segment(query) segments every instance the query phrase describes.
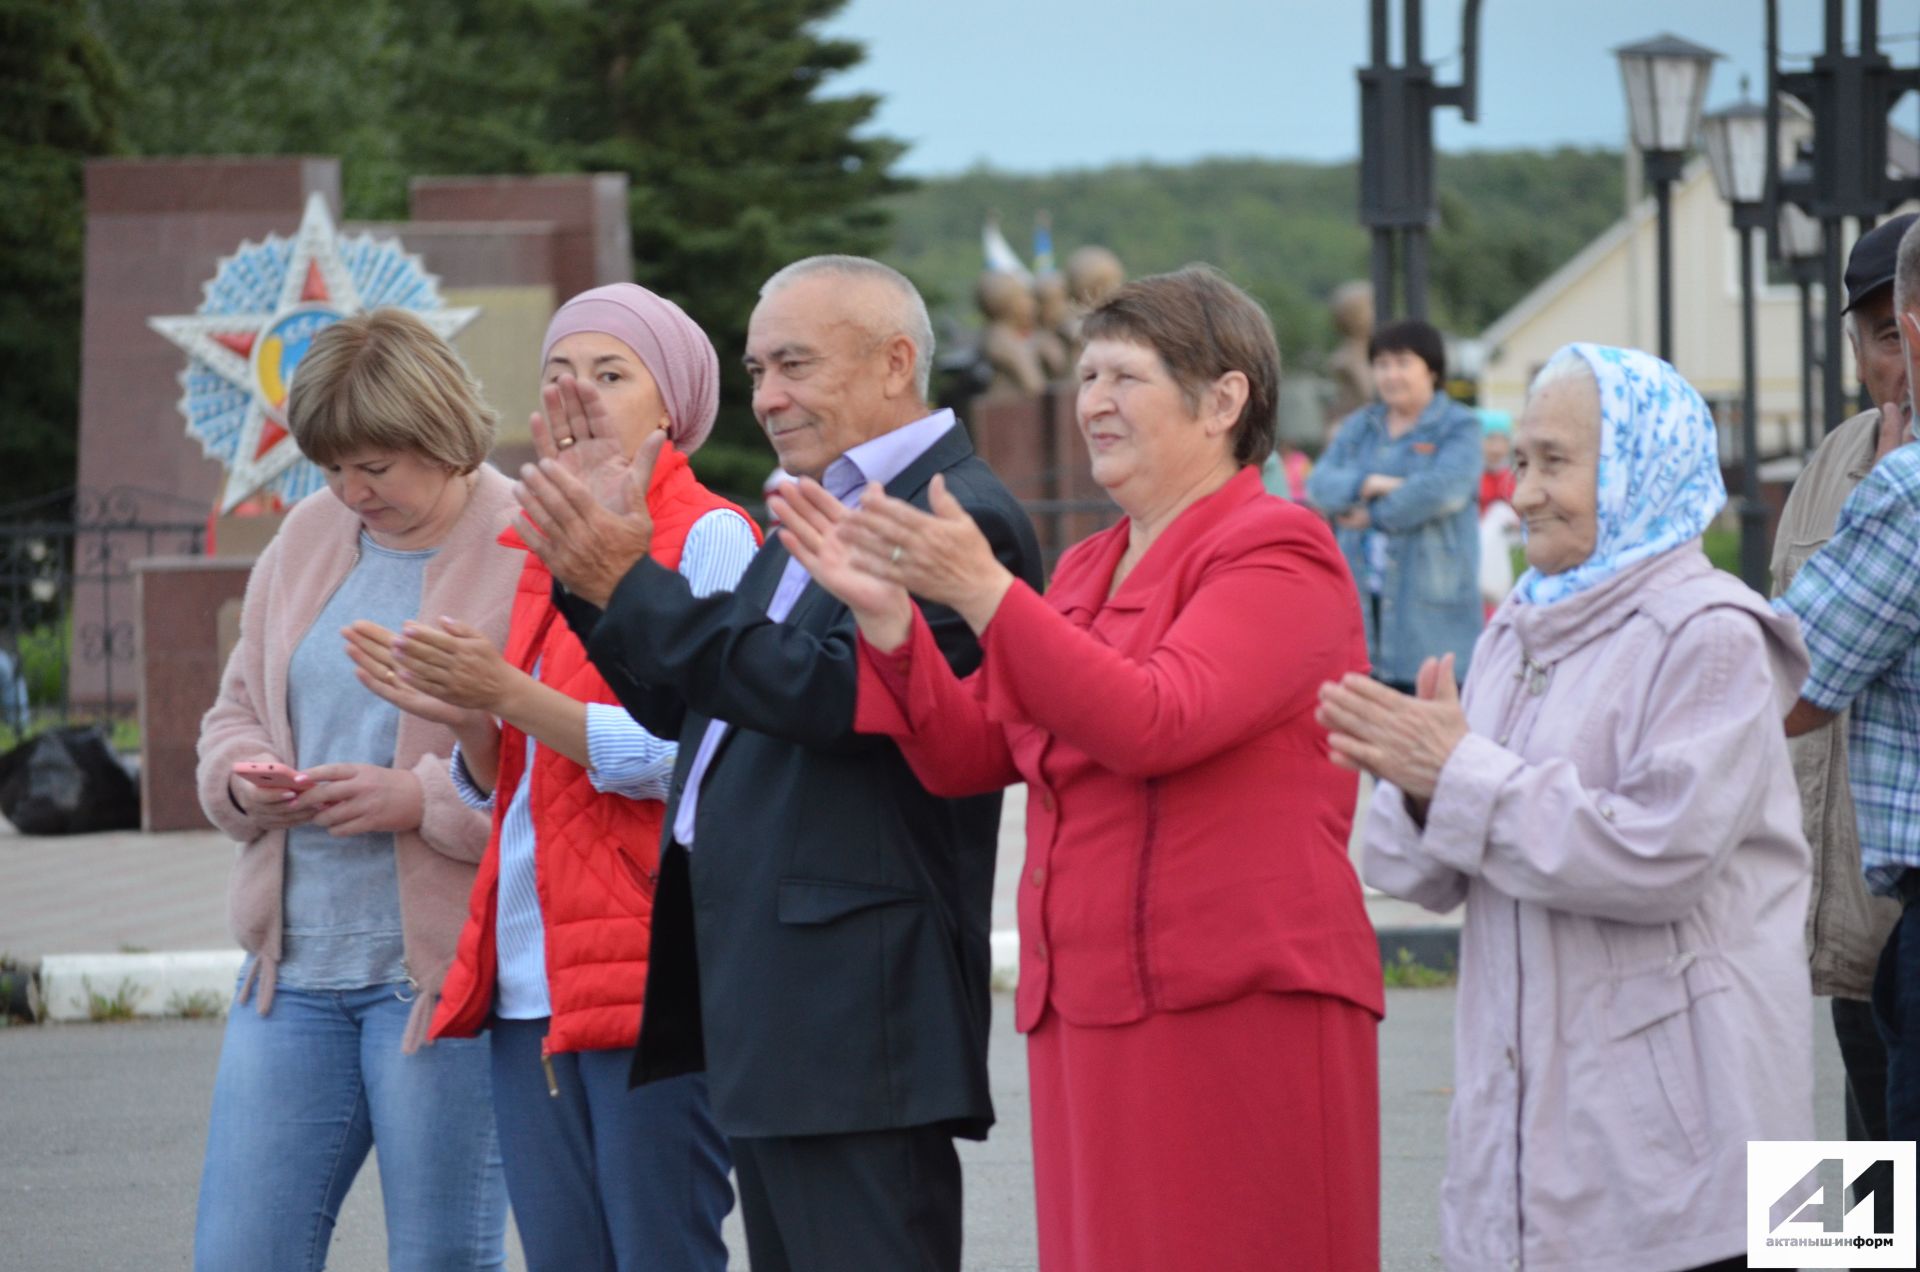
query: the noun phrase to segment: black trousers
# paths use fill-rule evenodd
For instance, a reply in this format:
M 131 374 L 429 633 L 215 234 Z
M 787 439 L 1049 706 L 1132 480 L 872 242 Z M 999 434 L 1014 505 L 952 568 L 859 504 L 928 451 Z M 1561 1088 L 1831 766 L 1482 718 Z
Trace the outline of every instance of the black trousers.
M 1849 1140 L 1884 1140 L 1888 1138 L 1886 1107 L 1887 1085 L 1887 1054 L 1869 1002 L 1839 997 L 1831 999 L 1832 1020 L 1845 1072 L 1845 1113 L 1846 1135 Z
M 743 1137 L 730 1140 L 753 1272 L 845 1272 L 868 1269 L 890 1272 L 956 1272 L 960 1269 L 962 1197 L 960 1166 L 950 1133 L 941 1127 L 929 1126 L 886 1131 L 800 1137 Z

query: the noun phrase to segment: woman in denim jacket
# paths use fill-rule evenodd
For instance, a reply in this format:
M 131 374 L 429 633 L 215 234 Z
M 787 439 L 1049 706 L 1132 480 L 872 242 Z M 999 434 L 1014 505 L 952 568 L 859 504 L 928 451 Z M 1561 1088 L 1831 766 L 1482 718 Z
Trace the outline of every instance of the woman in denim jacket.
M 1379 327 L 1368 342 L 1378 400 L 1345 420 L 1307 479 L 1307 500 L 1333 519 L 1338 540 L 1359 589 L 1373 674 L 1385 683 L 1410 691 L 1423 658 L 1453 653 L 1458 675 L 1465 677 L 1484 615 L 1477 592 L 1479 557 L 1476 498 L 1482 466 L 1481 429 L 1474 412 L 1438 391 L 1446 372 L 1441 334 L 1424 321 L 1408 320 Z

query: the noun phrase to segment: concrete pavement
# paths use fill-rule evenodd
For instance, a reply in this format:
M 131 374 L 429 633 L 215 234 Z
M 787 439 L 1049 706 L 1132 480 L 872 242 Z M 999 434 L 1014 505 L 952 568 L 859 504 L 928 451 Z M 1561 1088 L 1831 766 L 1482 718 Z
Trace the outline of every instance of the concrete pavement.
M 0 1268 L 44 1272 L 108 1272 L 188 1268 L 196 1188 L 222 1026 L 212 1021 L 146 1021 L 106 1025 L 0 1028 L 0 1073 L 11 1096 L 0 1138 Z M 1423 1272 L 1437 1267 L 1437 1203 L 1452 1078 L 1451 1033 L 1454 994 L 1448 989 L 1389 990 L 1387 1018 L 1380 1031 L 1383 1266 L 1389 1272 Z M 1011 1028 L 1011 1002 L 997 994 L 989 1067 L 999 1122 L 986 1144 L 961 1144 L 966 1193 L 965 1268 L 970 1272 L 1031 1272 L 1035 1268 L 1025 1050 Z M 371 1162 L 357 1180 L 338 1221 L 329 1266 L 339 1272 L 370 1272 L 384 1267 L 384 1230 L 377 1170 Z M 1815 1017 L 1817 1132 L 1823 1139 L 1843 1136 L 1839 1064 L 1822 1003 Z M 735 1268 L 747 1268 L 737 1214 L 726 1228 Z M 516 1248 L 509 1267 L 524 1269 Z
M 216 1020 L 0 1028 L 0 1072 L 12 1096 L 0 1138 L 0 1267 L 52 1272 L 188 1267 L 194 1200 L 221 1027 Z M 225 924 L 225 884 L 234 846 L 215 833 L 26 839 L 0 830 L 0 951 L 21 960 L 114 956 L 158 962 L 183 951 L 234 952 Z M 1451 1081 L 1451 990 L 1390 990 L 1388 1018 L 1380 1033 L 1383 1155 L 1383 1261 L 1388 1270 L 1436 1268 L 1437 1200 Z M 1011 1027 L 1009 998 L 998 994 L 990 1067 L 1000 1122 L 987 1144 L 961 1146 L 967 1184 L 966 1265 L 970 1272 L 1012 1272 L 1034 1268 L 1025 1051 Z M 331 1267 L 350 1272 L 384 1266 L 384 1231 L 376 1167 L 368 1164 L 342 1210 Z M 1011 930 L 1024 853 L 1024 790 L 1009 794 L 1001 839 L 994 926 Z M 1840 1069 L 1822 1003 L 1814 1027 L 1819 1052 L 1819 1135 L 1840 1136 Z M 1388 936 L 1456 924 L 1387 898 L 1369 897 L 1369 909 Z M 737 1216 L 727 1226 L 737 1267 L 746 1267 Z M 156 986 L 151 1007 L 167 998 Z
M 0 824 L 0 951 L 21 960 L 55 954 L 198 950 L 232 947 L 225 917 L 226 882 L 235 851 L 233 843 L 215 830 L 150 835 L 132 831 L 50 838 L 22 836 Z
M 193 1208 L 221 1029 L 218 1021 L 144 1022 L 0 1028 L 0 1073 L 14 1094 L 0 1139 L 0 1271 L 188 1267 Z M 150 835 L 133 832 L 54 838 L 20 837 L 0 822 L 0 958 L 39 968 L 56 1018 L 84 1020 L 117 1000 L 140 1015 L 178 1015 L 183 1004 L 223 1006 L 240 955 L 227 932 L 224 895 L 235 846 L 214 831 Z M 1397 991 L 1382 1038 L 1383 1116 L 1388 1132 L 1385 1167 L 1392 1206 L 1386 1229 L 1390 1268 L 1430 1267 L 1451 1051 L 1447 1043 L 1451 993 L 1443 991 Z M 988 1143 L 961 1145 L 967 1184 L 966 1267 L 972 1272 L 1009 1272 L 1034 1268 L 1025 1050 L 1012 1030 L 1010 998 L 998 993 L 990 1066 L 1000 1122 Z M 331 1267 L 350 1271 L 384 1266 L 384 1230 L 376 1165 L 368 1163 L 342 1210 Z M 1014 966 L 1017 889 L 1023 877 L 1025 789 L 1009 790 L 1001 831 L 993 914 L 997 966 Z M 1430 925 L 1435 918 L 1387 898 L 1369 897 L 1377 925 Z M 746 1267 L 737 1215 L 727 1225 L 735 1267 Z M 524 1268 L 516 1244 L 509 1267 Z

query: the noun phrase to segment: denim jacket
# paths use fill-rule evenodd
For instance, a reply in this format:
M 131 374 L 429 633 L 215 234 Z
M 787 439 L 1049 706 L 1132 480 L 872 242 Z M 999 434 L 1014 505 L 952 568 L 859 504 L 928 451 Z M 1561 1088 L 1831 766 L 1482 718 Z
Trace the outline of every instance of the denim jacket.
M 1331 517 L 1360 505 L 1359 488 L 1369 473 L 1405 477 L 1406 483 L 1392 493 L 1366 501 L 1374 529 L 1387 535 L 1386 563 L 1377 624 L 1371 598 L 1365 593 L 1367 532 L 1336 526 L 1336 537 L 1360 589 L 1373 674 L 1392 682 L 1413 683 L 1424 657 L 1455 653 L 1457 675 L 1464 679 L 1484 615 L 1477 587 L 1479 556 L 1476 495 L 1483 464 L 1479 422 L 1472 410 L 1438 393 L 1410 431 L 1396 440 L 1388 434 L 1386 405 L 1376 402 L 1356 411 L 1344 423 L 1307 478 L 1308 501 Z

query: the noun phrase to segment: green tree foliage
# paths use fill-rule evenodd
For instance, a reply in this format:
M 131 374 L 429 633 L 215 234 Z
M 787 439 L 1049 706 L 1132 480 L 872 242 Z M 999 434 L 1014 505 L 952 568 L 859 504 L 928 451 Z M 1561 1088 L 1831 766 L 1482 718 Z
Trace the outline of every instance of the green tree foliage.
M 404 170 L 382 195 L 387 204 L 380 215 L 402 216 L 406 204 L 405 177 L 410 174 L 520 174 L 569 169 L 574 125 L 558 102 L 566 80 L 586 73 L 577 60 L 582 3 L 551 0 L 415 0 L 400 7 L 397 39 L 407 51 L 405 75 L 394 85 L 394 133 Z
M 410 72 L 410 60 L 397 36 L 399 6 L 392 0 L 246 0 L 88 0 L 93 23 L 123 72 L 131 101 L 123 123 L 129 147 L 140 154 L 337 154 L 343 158 L 343 191 L 349 216 L 391 216 L 404 211 L 404 171 L 393 123 L 399 87 Z
M 816 252 L 876 253 L 888 240 L 883 198 L 905 188 L 890 172 L 902 144 L 863 132 L 878 103 L 873 95 L 830 95 L 829 78 L 860 61 L 861 46 L 815 33 L 845 0 L 342 0 L 318 6 L 304 0 L 92 0 L 96 21 L 129 74 L 138 108 L 129 129 L 134 149 L 147 153 L 328 153 L 342 156 L 346 213 L 354 217 L 403 217 L 409 175 L 605 171 L 628 173 L 635 278 L 684 305 L 713 335 L 723 366 L 723 419 L 702 468 L 765 471 L 769 458 L 748 411 L 748 388 L 739 366 L 747 320 L 761 281 L 782 263 Z
M 71 485 L 74 472 L 84 218 L 83 159 L 115 149 L 118 88 L 109 60 L 87 26 L 79 0 L 0 0 L 0 502 L 11 502 Z
M 1324 298 L 1340 281 L 1366 274 L 1368 240 L 1356 223 L 1354 166 L 1225 160 L 1018 178 L 981 170 L 907 189 L 892 172 L 901 144 L 872 134 L 873 96 L 832 92 L 832 77 L 860 60 L 858 44 L 821 37 L 818 27 L 844 0 L 329 0 L 85 0 L 84 11 L 126 82 L 125 144 L 136 153 L 313 153 L 341 155 L 348 217 L 402 218 L 412 175 L 613 170 L 628 173 L 635 277 L 685 305 L 709 329 L 721 354 L 724 392 L 720 430 L 701 458 L 702 471 L 739 490 L 769 462 L 750 417 L 739 354 L 759 283 L 780 264 L 815 251 L 882 252 L 920 282 L 934 302 L 970 321 L 982 216 L 996 210 L 1016 242 L 1038 209 L 1052 211 L 1060 257 L 1088 241 L 1111 245 L 1136 274 L 1208 260 L 1248 287 L 1273 313 L 1290 365 L 1311 365 L 1334 340 Z M 20 158 L 7 162 L 0 234 L 35 246 L 0 258 L 0 359 L 50 369 L 35 392 L 70 450 L 79 273 L 79 157 L 113 145 L 109 62 L 79 21 L 81 0 L 0 0 L 1 92 L 64 104 L 66 125 L 39 141 L 17 141 L 58 111 L 7 108 L 0 129 Z M 1619 214 L 1620 161 L 1602 152 L 1443 155 L 1439 163 L 1442 221 L 1432 249 L 1435 317 L 1455 331 L 1477 331 Z M 12 374 L 5 402 L 21 398 L 27 382 Z M 65 203 L 31 192 L 57 186 Z M 67 310 L 40 298 L 70 296 Z
M 863 52 L 855 42 L 821 39 L 811 28 L 841 6 L 841 0 L 656 0 L 595 6 L 577 28 L 578 62 L 593 72 L 566 81 L 558 112 L 579 139 L 572 152 L 572 167 L 629 173 L 635 277 L 681 303 L 705 325 L 721 355 L 724 406 L 710 468 L 717 472 L 727 445 L 752 447 L 757 468 L 767 468 L 767 454 L 746 408 L 750 390 L 740 365 L 748 317 L 763 279 L 790 260 L 819 252 L 874 253 L 886 246 L 888 221 L 880 199 L 905 187 L 889 170 L 904 147 L 890 139 L 860 134 L 879 103 L 874 95 L 828 96 L 821 90 L 832 74 L 857 64 Z
M 1112 247 L 1134 275 L 1163 271 L 1197 260 L 1215 264 L 1268 307 L 1290 365 L 1312 365 L 1336 341 L 1325 298 L 1341 281 L 1368 276 L 1369 238 L 1357 221 L 1356 166 L 1220 159 L 1179 167 L 1140 165 L 1040 176 L 1014 176 L 983 170 L 931 181 L 893 200 L 897 226 L 890 261 L 913 275 L 949 313 L 971 320 L 971 293 L 981 267 L 979 232 L 984 215 L 997 211 L 1015 245 L 1037 211 L 1051 212 L 1058 260 L 1087 242 Z M 1432 239 L 1432 316 L 1445 328 L 1468 335 L 1481 329 L 1621 215 L 1621 159 L 1607 152 L 1561 150 L 1553 152 L 1470 153 L 1439 158 L 1441 222 Z

